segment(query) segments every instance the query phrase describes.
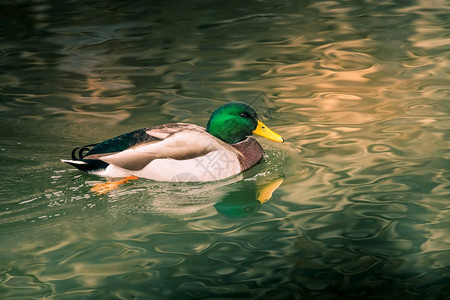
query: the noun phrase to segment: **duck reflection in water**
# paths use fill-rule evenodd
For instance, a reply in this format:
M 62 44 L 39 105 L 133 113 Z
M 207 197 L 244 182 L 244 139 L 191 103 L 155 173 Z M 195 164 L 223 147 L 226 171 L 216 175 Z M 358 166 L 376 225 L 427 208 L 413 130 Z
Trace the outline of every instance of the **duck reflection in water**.
M 189 183 L 185 182 L 173 183 L 157 183 L 144 180 L 138 180 L 128 185 L 122 185 L 122 189 L 108 190 L 108 202 L 121 202 L 120 206 L 114 206 L 114 210 L 132 211 L 138 213 L 160 214 L 179 219 L 187 220 L 208 215 L 212 208 L 225 217 L 234 219 L 247 217 L 257 213 L 263 204 L 273 198 L 273 194 L 285 179 L 278 175 L 261 177 L 257 176 L 244 179 L 242 175 L 223 181 L 211 183 Z
M 274 191 L 283 183 L 283 178 L 275 178 L 277 179 L 268 180 L 258 183 L 252 188 L 246 187 L 240 190 L 235 190 L 228 193 L 224 196 L 222 201 L 218 202 L 214 206 L 219 213 L 229 218 L 241 218 L 249 216 L 257 212 L 263 204 L 272 198 Z

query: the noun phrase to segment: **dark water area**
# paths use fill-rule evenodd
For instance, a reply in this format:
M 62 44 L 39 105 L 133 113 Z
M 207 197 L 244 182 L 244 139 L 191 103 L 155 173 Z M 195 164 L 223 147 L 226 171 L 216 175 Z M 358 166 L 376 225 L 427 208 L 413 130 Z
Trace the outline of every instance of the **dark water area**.
M 450 3 L 444 0 L 424 1 L 225 1 L 34 1 L 0 1 L 0 299 L 449 299 L 450 291 L 450 166 L 449 162 L 450 94 Z M 89 188 L 106 179 L 74 170 L 59 160 L 70 157 L 72 148 L 96 142 L 136 129 L 172 122 L 186 122 L 205 126 L 213 109 L 229 101 L 247 101 L 259 112 L 265 123 L 285 138 L 284 145 L 258 139 L 267 152 L 262 162 L 242 175 L 214 183 L 167 183 L 141 179 L 124 185 L 106 195 L 96 195 Z M 263 190 L 271 200 L 257 201 Z

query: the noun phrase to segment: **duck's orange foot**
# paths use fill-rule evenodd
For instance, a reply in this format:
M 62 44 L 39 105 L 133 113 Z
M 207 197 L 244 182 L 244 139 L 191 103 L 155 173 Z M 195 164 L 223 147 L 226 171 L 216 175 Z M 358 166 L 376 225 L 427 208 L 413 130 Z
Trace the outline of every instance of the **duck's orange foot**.
M 101 183 L 97 184 L 93 187 L 89 189 L 98 195 L 106 194 L 112 190 L 116 189 L 121 185 L 126 183 L 131 180 L 136 180 L 139 178 L 135 176 L 130 176 L 113 182 L 109 181 L 105 183 Z

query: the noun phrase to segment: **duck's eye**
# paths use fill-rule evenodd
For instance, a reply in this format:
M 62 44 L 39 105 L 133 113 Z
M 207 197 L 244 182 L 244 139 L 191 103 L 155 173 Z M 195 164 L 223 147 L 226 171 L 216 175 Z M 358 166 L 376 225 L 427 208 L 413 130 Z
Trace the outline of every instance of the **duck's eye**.
M 241 114 L 240 112 L 240 116 L 244 118 L 248 118 L 249 116 L 250 115 L 246 112 L 242 112 Z

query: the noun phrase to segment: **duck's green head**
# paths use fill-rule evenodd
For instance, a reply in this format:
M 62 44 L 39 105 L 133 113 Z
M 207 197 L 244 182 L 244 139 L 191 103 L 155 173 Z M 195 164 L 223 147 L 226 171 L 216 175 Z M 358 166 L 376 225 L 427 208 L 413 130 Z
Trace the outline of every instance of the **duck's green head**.
M 247 104 L 242 102 L 230 102 L 220 107 L 214 111 L 209 120 L 207 126 L 207 131 L 212 135 L 222 140 L 227 143 L 233 144 L 241 141 L 253 134 L 259 135 L 273 141 L 280 142 L 284 142 L 284 140 L 281 136 L 274 132 L 261 122 L 255 110 Z

